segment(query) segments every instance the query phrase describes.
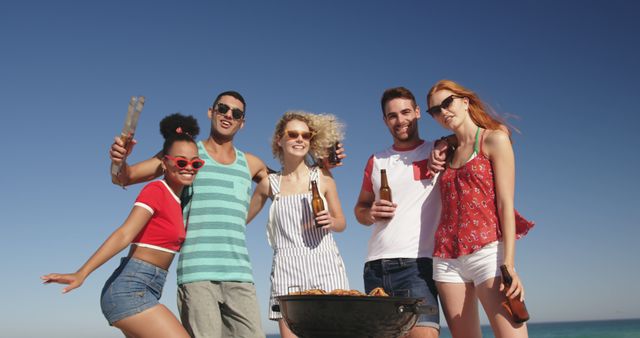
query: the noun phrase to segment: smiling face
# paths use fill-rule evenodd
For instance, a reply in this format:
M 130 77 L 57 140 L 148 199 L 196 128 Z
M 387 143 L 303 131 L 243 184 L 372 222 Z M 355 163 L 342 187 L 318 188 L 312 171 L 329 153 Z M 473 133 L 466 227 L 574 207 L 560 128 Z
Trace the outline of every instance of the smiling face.
M 234 110 L 244 112 L 244 104 L 239 100 L 231 96 L 224 95 L 220 98 L 213 107 L 209 108 L 208 115 L 211 122 L 212 133 L 226 139 L 232 139 L 235 134 L 244 126 L 244 115 L 238 119 L 234 119 Z M 221 112 L 227 110 L 224 114 Z
M 180 168 L 174 161 L 166 157 L 162 161 L 162 165 L 165 172 L 165 179 L 170 186 L 184 186 L 192 184 L 197 172 L 191 161 L 199 159 L 198 150 L 195 143 L 186 141 L 175 141 L 166 155 L 168 155 L 177 160 L 186 160 L 187 164 L 184 168 Z
M 466 122 L 469 117 L 468 109 L 469 107 L 469 101 L 466 97 L 460 96 L 449 90 L 444 89 L 434 93 L 430 98 L 429 107 L 429 111 L 433 118 L 445 128 L 450 130 L 454 130 Z
M 284 159 L 290 156 L 297 157 L 305 157 L 309 151 L 312 134 L 307 124 L 299 120 L 290 120 L 285 126 L 283 134 L 279 137 L 278 143 L 282 151 Z
M 404 98 L 396 98 L 387 102 L 384 107 L 384 121 L 388 128 L 394 140 L 394 144 L 399 145 L 413 142 L 419 140 L 418 127 L 418 121 L 420 117 L 420 108 L 414 104 L 412 100 Z

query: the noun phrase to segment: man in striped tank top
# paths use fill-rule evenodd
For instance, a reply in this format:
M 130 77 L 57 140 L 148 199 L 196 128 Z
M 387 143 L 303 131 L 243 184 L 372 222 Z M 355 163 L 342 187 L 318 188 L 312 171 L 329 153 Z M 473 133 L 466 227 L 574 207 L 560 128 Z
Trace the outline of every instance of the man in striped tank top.
M 363 225 L 374 225 L 368 245 L 368 252 L 363 274 L 366 293 L 377 287 L 382 287 L 391 295 L 423 298 L 424 304 L 438 307 L 437 290 L 432 277 L 432 254 L 434 246 L 434 234 L 437 227 L 441 208 L 441 204 L 437 178 L 429 174 L 428 161 L 434 142 L 426 142 L 420 138 L 418 130 L 418 121 L 420 117 L 420 110 L 412 93 L 404 87 L 386 89 L 381 100 L 383 119 L 393 139 L 392 146 L 371 156 L 366 166 L 362 186 L 354 212 L 357 219 Z M 409 337 L 425 337 L 434 338 L 439 336 L 439 314 L 421 314 Z M 392 201 L 380 199 L 379 192 L 381 184 L 381 168 L 386 170 L 388 184 L 392 191 Z
M 182 247 L 177 269 L 178 289 L 178 306 L 182 323 L 192 337 L 264 337 L 249 257 L 246 245 L 245 228 L 248 209 L 251 196 L 251 180 L 258 182 L 267 176 L 267 169 L 263 161 L 254 155 L 235 149 L 232 139 L 243 126 L 245 117 L 245 99 L 234 90 L 219 94 L 208 111 L 208 117 L 211 121 L 210 135 L 206 140 L 198 142 L 198 149 L 205 162 L 195 179 L 183 211 L 188 226 L 186 239 Z M 113 183 L 124 186 L 151 180 L 162 175 L 161 158 L 157 156 L 130 166 L 124 162 L 136 141 L 127 146 L 117 136 L 111 148 L 110 157 L 114 163 L 122 163 L 120 174 L 111 176 Z

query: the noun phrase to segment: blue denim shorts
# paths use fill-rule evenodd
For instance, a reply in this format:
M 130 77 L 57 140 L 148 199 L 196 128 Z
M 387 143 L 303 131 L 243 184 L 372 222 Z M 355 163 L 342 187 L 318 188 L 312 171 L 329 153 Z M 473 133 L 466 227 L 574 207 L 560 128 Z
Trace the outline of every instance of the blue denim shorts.
M 437 289 L 432 277 L 432 258 L 395 258 L 391 259 L 381 259 L 365 263 L 363 276 L 366 294 L 377 287 L 382 287 L 388 293 L 393 296 L 405 296 L 418 298 L 422 298 L 425 305 L 432 305 L 438 308 Z M 416 326 L 422 326 L 433 327 L 439 330 L 439 311 L 435 314 L 421 314 L 418 319 Z
M 141 312 L 158 304 L 167 275 L 167 271 L 151 264 L 135 258 L 123 257 L 120 265 L 114 272 L 104 285 L 101 295 L 101 308 L 104 315 L 110 325 L 117 321 Z

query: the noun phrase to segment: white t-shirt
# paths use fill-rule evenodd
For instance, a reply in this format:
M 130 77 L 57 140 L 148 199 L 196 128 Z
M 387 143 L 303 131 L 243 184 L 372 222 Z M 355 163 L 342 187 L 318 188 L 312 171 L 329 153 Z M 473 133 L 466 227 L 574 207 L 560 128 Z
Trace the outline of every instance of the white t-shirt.
M 380 169 L 386 169 L 388 183 L 392 192 L 393 202 L 397 204 L 394 217 L 388 221 L 376 222 L 368 246 L 368 252 L 366 262 L 386 258 L 411 258 L 432 257 L 434 246 L 434 235 L 439 221 L 441 209 L 441 201 L 437 175 L 431 179 L 427 178 L 427 160 L 433 146 L 433 142 L 423 142 L 411 149 L 396 149 L 392 147 L 371 156 L 365 169 L 362 189 L 374 193 L 377 201 L 379 199 L 380 177 Z

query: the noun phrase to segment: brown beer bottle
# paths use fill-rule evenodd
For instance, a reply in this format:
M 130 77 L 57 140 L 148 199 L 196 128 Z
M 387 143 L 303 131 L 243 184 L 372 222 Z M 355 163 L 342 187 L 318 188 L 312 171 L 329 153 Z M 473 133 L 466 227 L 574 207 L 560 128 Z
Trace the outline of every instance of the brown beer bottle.
M 321 197 L 317 186 L 317 182 L 314 180 L 311 181 L 312 193 L 312 206 L 314 217 L 315 226 L 318 227 L 322 227 L 322 225 L 319 225 L 315 219 L 321 211 L 325 210 L 324 202 L 323 201 Z
M 328 159 L 330 164 L 335 165 L 341 163 L 341 159 L 338 157 L 337 152 L 339 141 L 336 141 L 329 149 L 329 155 Z
M 390 202 L 392 202 L 392 197 L 391 190 L 388 184 L 386 173 L 386 169 L 381 169 L 380 172 L 381 180 L 381 184 L 379 192 L 379 196 L 381 200 L 386 200 Z
M 513 299 L 508 298 L 503 304 L 508 310 L 512 316 L 514 323 L 523 323 L 527 321 L 530 317 L 525 305 L 523 301 L 518 298 Z M 507 269 L 506 265 L 503 265 L 499 268 L 501 269 L 502 277 L 503 282 L 507 288 L 511 286 L 512 278 Z

